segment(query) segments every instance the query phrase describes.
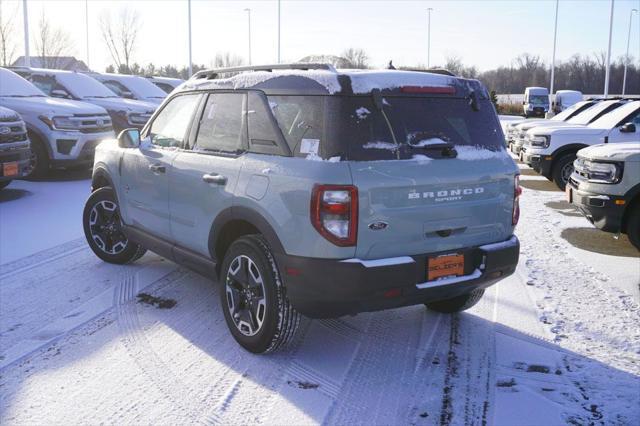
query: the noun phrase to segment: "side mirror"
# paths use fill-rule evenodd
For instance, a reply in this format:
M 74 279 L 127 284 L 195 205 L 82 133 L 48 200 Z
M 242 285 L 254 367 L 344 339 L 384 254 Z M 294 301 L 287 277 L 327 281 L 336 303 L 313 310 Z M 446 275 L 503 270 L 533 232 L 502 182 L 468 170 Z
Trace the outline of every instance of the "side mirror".
M 636 128 L 635 124 L 631 122 L 628 122 L 621 126 L 620 131 L 620 132 L 625 133 L 634 133 L 636 132 Z
M 51 91 L 51 97 L 60 98 L 68 98 L 70 97 L 68 92 L 64 90 L 60 89 L 56 89 Z
M 140 133 L 139 129 L 133 128 L 127 128 L 129 129 L 122 130 L 118 136 L 118 143 L 119 147 L 124 148 L 136 148 L 140 146 Z
M 134 97 L 133 93 L 129 91 L 123 91 L 121 94 L 122 97 L 129 99 L 133 99 Z

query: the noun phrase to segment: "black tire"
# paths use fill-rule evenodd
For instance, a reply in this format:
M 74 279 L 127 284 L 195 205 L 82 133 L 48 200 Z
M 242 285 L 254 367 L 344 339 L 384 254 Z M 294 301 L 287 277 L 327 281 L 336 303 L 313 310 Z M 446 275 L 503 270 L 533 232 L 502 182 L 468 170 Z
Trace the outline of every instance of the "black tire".
M 637 200 L 629 212 L 626 227 L 626 232 L 629 239 L 633 246 L 637 248 L 640 252 L 640 200 Z
M 91 194 L 85 205 L 83 215 L 83 226 L 86 239 L 93 252 L 101 259 L 106 262 L 116 264 L 125 264 L 133 262 L 143 256 L 146 251 L 141 245 L 128 240 L 122 231 L 122 223 L 120 217 L 119 209 L 113 189 L 109 186 L 98 189 Z
M 454 313 L 466 310 L 477 304 L 484 294 L 484 289 L 476 289 L 469 293 L 449 299 L 433 302 L 425 303 L 426 307 L 431 310 L 442 313 Z
M 240 238 L 233 243 L 225 255 L 220 275 L 220 301 L 227 325 L 235 340 L 244 348 L 253 353 L 264 353 L 276 351 L 292 340 L 300 321 L 300 315 L 291 305 L 286 296 L 277 265 L 266 241 L 259 235 L 248 235 Z
M 8 186 L 12 181 L 13 180 L 3 180 L 5 181 L 0 181 L 0 190 L 1 190 Z
M 552 170 L 551 175 L 555 184 L 564 192 L 569 177 L 573 171 L 573 163 L 576 158 L 576 154 L 567 154 L 556 161 L 554 165 Z
M 50 168 L 50 160 L 48 152 L 42 141 L 31 133 L 28 134 L 31 141 L 30 149 L 32 153 L 31 162 L 31 171 L 27 178 L 41 178 L 46 176 Z

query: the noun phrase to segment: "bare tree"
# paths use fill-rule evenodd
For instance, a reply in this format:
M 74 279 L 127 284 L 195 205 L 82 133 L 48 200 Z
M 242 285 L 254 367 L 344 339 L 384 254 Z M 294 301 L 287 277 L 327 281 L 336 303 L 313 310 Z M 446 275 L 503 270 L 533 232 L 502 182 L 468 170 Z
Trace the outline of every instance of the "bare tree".
M 50 23 L 43 12 L 40 20 L 38 24 L 38 31 L 35 38 L 35 47 L 37 54 L 41 60 L 41 66 L 44 68 L 58 68 L 62 66 L 61 56 L 69 55 L 73 47 L 69 34 L 60 28 L 54 27 Z
M 445 57 L 445 62 L 444 69 L 448 70 L 457 75 L 462 75 L 464 67 L 461 58 L 455 55 Z
M 237 55 L 233 54 L 229 52 L 222 53 L 217 53 L 212 63 L 212 68 L 226 68 L 231 67 L 240 66 L 244 64 L 244 59 Z
M 136 47 L 139 29 L 140 19 L 137 11 L 126 8 L 120 10 L 117 22 L 114 24 L 111 18 L 111 14 L 107 11 L 103 12 L 100 18 L 100 27 L 103 39 L 116 66 L 119 72 L 129 73 L 131 68 L 132 56 Z
M 16 46 L 13 37 L 13 31 L 14 27 L 13 23 L 13 19 L 15 15 L 15 10 L 10 14 L 6 13 L 6 11 L 3 7 L 3 4 L 0 0 L 0 62 L 2 66 L 8 66 L 12 64 L 16 50 Z
M 348 64 L 348 68 L 365 69 L 369 67 L 369 57 L 364 49 L 358 48 L 348 48 L 343 52 L 341 56 L 346 60 Z

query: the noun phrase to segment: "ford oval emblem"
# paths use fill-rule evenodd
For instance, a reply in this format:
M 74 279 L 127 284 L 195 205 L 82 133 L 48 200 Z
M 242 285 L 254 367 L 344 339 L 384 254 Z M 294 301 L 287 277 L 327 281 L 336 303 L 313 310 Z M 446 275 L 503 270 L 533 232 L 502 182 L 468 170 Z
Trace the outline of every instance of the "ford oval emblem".
M 387 228 L 389 224 L 383 221 L 377 221 L 379 222 L 374 222 L 368 225 L 369 229 L 376 231 L 383 230 Z
M 3 126 L 1 127 L 0 128 L 0 134 L 5 135 L 10 133 L 11 131 L 10 127 Z

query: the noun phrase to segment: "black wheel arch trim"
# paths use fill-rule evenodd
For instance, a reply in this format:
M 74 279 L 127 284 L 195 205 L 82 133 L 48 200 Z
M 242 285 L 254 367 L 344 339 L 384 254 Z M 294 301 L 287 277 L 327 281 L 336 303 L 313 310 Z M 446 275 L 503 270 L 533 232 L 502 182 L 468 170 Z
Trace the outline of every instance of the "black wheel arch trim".
M 222 263 L 223 253 L 216 253 L 216 248 L 221 231 L 226 225 L 232 221 L 239 220 L 245 221 L 255 227 L 265 239 L 274 253 L 285 253 L 284 248 L 276 232 L 266 219 L 259 213 L 255 210 L 248 207 L 240 206 L 232 206 L 220 212 L 215 219 L 212 225 L 209 235 L 209 249 L 212 258 L 218 260 L 218 264 Z
M 53 153 L 52 148 L 47 137 L 38 129 L 34 126 L 27 123 L 25 123 L 26 125 L 28 135 L 30 133 L 35 134 L 36 138 L 29 137 L 30 143 L 39 143 L 43 145 L 46 150 L 48 154 L 50 159 L 53 158 Z
M 636 204 L 640 203 L 640 183 L 635 185 L 625 193 L 624 198 L 626 202 L 622 220 L 622 229 L 626 231 L 627 224 L 630 217 L 631 212 L 633 208 Z
M 563 156 L 567 154 L 575 154 L 581 149 L 585 148 L 589 146 L 583 143 L 573 143 L 575 144 L 570 144 L 562 146 L 556 149 L 551 155 L 553 157 L 553 161 L 555 161 Z

